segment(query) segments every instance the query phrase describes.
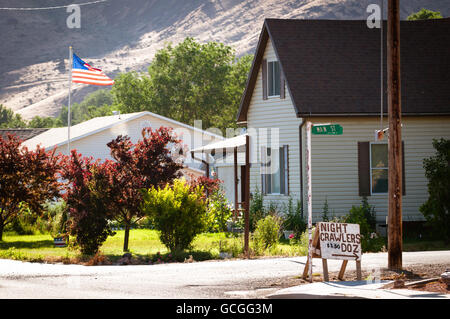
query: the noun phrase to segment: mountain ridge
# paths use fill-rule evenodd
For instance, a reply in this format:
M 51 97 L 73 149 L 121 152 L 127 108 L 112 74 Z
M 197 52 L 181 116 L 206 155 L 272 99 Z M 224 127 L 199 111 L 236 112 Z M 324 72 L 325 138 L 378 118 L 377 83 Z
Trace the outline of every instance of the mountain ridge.
M 68 90 L 68 46 L 72 45 L 76 53 L 88 63 L 101 69 L 112 78 L 117 73 L 133 70 L 142 71 L 149 65 L 156 51 L 169 42 L 175 44 L 190 36 L 201 42 L 216 41 L 232 46 L 238 55 L 254 52 L 264 18 L 323 19 L 367 19 L 367 4 L 380 2 L 372 0 L 250 0 L 187 0 L 182 2 L 175 0 L 131 0 L 125 1 L 109 0 L 104 2 L 81 7 L 81 29 L 67 29 L 66 20 L 70 14 L 63 9 L 43 11 L 10 11 L 0 10 L 0 27 L 2 31 L 0 41 L 0 103 L 29 119 L 36 115 L 45 116 L 56 116 L 67 102 Z M 401 18 L 405 19 L 408 15 L 425 7 L 430 10 L 439 11 L 445 16 L 450 15 L 450 2 L 443 0 L 411 0 L 401 3 Z M 73 101 L 80 102 L 87 93 L 94 91 L 99 87 L 74 84 L 72 92 Z M 69 5 L 75 1 L 40 0 L 39 6 Z M 0 7 L 19 7 L 18 0 L 2 0 Z M 36 7 L 36 2 L 32 0 L 21 0 L 20 7 Z

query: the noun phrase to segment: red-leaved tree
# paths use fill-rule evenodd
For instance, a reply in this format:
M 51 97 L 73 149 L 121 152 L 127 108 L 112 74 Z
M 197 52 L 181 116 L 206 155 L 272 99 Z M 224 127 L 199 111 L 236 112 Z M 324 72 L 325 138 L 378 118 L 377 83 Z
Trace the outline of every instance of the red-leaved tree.
M 193 189 L 194 189 L 198 186 L 203 187 L 203 190 L 207 196 L 208 196 L 216 192 L 220 189 L 220 186 L 223 181 L 219 179 L 214 179 L 209 177 L 203 176 L 198 176 L 200 177 L 192 178 L 191 180 L 189 184 L 190 184 Z
M 21 146 L 22 141 L 13 135 L 9 135 L 5 138 L 0 137 L 0 240 L 2 240 L 3 231 L 5 226 L 13 221 L 24 208 L 28 208 L 35 213 L 41 214 L 47 201 L 59 197 L 59 183 L 57 179 L 57 173 L 60 167 L 59 161 L 60 157 L 55 155 L 55 151 L 47 152 L 38 146 L 35 151 L 30 151 L 27 147 Z
M 83 254 L 91 255 L 96 253 L 107 237 L 114 234 L 107 222 L 113 218 L 113 212 L 110 211 L 110 201 L 113 200 L 109 192 L 115 173 L 115 163 L 108 160 L 101 162 L 99 159 L 94 161 L 92 157 L 83 157 L 73 149 L 70 157 L 65 157 L 63 168 L 61 171 L 61 176 L 65 182 L 65 192 L 63 196 L 67 204 L 69 210 L 68 233 L 76 238 L 75 240 Z
M 171 129 L 166 127 L 161 127 L 155 130 L 148 128 L 142 130 L 142 138 L 136 144 L 132 143 L 128 136 L 119 136 L 106 145 L 111 149 L 111 155 L 115 161 L 115 174 L 112 174 L 108 192 L 111 197 L 110 206 L 110 210 L 114 212 L 116 221 L 124 224 L 125 228 L 125 234 L 123 250 L 128 252 L 129 236 L 130 226 L 145 216 L 141 209 L 142 194 L 140 190 L 159 186 L 163 187 L 174 179 L 181 176 L 180 170 L 184 166 L 171 155 L 171 149 L 175 149 L 180 145 L 180 141 L 174 135 Z

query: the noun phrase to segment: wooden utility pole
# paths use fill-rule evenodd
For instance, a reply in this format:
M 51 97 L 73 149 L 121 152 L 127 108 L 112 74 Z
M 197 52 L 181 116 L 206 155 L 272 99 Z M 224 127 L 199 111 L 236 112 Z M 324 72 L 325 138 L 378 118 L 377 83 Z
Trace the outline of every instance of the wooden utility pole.
M 387 82 L 388 94 L 388 107 L 389 127 L 388 150 L 388 235 L 388 269 L 402 269 L 402 162 L 401 114 L 400 49 L 400 29 L 399 0 L 388 0 L 388 7 L 387 51 L 388 84 Z

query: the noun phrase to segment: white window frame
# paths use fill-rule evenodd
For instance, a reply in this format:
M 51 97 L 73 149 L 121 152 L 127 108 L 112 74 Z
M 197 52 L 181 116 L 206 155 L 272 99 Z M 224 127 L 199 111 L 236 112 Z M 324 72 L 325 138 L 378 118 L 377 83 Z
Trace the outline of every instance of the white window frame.
M 383 196 L 388 194 L 388 192 L 382 193 L 376 192 L 375 194 L 373 191 L 373 187 L 372 182 L 373 178 L 372 173 L 373 169 L 372 164 L 372 145 L 386 145 L 389 143 L 385 142 L 370 142 L 369 152 L 370 168 L 370 191 L 371 195 L 381 195 Z M 385 167 L 379 168 L 374 168 L 377 169 L 384 169 L 388 171 L 388 167 L 384 168 Z
M 279 66 L 279 61 L 276 59 L 267 59 L 267 77 L 266 81 L 267 91 L 267 98 L 279 98 L 282 96 L 279 94 L 277 95 L 270 95 L 269 84 L 270 80 L 269 75 L 270 74 L 269 69 L 269 64 L 273 62 L 277 62 Z M 280 83 L 280 92 L 281 94 L 281 79 L 279 79 Z M 273 75 L 273 71 L 272 69 L 272 73 Z M 281 73 L 281 68 L 280 71 Z
M 280 192 L 274 193 L 276 192 L 271 192 L 270 193 L 266 191 L 265 195 L 270 196 L 289 196 L 289 168 L 288 170 L 289 162 L 289 155 L 288 149 L 283 146 L 279 147 L 277 154 L 279 159 L 282 151 L 283 153 L 283 160 L 284 162 L 282 166 L 280 162 L 278 166 L 278 170 L 280 186 Z M 261 167 L 261 174 L 270 175 L 269 181 L 270 183 L 270 187 L 271 191 L 272 191 L 273 187 L 272 178 L 273 173 L 270 173 L 271 169 L 273 153 L 274 148 L 270 147 L 264 147 L 266 153 L 261 160 L 266 162 L 265 167 Z M 268 156 L 267 153 L 270 148 L 270 159 L 271 160 L 267 161 Z M 282 186 L 284 183 L 284 187 L 286 194 L 281 192 Z M 266 189 L 268 185 L 262 185 L 263 189 Z M 281 169 L 283 165 L 284 170 L 282 175 Z M 265 179 L 261 182 L 265 183 Z

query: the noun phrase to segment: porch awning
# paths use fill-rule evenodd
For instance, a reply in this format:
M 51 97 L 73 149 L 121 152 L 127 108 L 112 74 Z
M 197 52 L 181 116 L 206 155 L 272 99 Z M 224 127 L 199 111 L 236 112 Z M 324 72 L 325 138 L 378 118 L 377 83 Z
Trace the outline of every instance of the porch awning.
M 215 151 L 216 150 L 231 149 L 237 147 L 239 152 L 240 151 L 245 151 L 246 137 L 249 134 L 244 134 L 238 136 L 221 141 L 214 143 L 209 144 L 205 146 L 196 148 L 191 150 L 191 153 L 209 153 L 214 150 Z

